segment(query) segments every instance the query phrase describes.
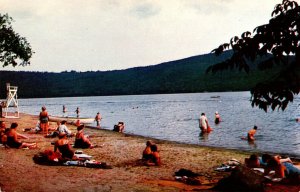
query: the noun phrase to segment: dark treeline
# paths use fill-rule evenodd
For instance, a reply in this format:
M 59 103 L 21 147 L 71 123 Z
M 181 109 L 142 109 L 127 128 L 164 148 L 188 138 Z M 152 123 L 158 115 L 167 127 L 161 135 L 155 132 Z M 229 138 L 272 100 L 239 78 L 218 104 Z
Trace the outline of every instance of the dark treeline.
M 242 71 L 235 70 L 231 71 L 224 71 L 214 75 L 205 73 L 207 67 L 229 57 L 232 53 L 226 52 L 221 56 L 217 57 L 213 54 L 200 55 L 180 60 L 168 62 L 156 65 L 144 67 L 137 67 L 123 70 L 88 72 L 77 72 L 73 71 L 69 72 L 54 73 L 44 72 L 24 72 L 0 71 L 0 93 L 1 98 L 6 98 L 6 83 L 8 82 L 14 86 L 18 86 L 18 94 L 19 98 L 61 97 L 80 96 L 94 96 L 117 95 L 148 94 L 181 93 L 208 92 L 237 91 L 243 91 L 250 90 L 256 83 L 272 76 L 278 69 L 274 69 L 266 71 L 253 70 L 248 74 Z

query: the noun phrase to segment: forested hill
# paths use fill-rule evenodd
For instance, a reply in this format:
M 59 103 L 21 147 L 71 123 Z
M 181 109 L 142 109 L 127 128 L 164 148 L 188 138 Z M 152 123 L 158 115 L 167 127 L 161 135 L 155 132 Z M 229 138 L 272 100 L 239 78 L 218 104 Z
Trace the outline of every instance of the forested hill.
M 254 71 L 249 75 L 244 72 L 234 71 L 227 71 L 219 73 L 215 75 L 209 74 L 204 74 L 207 67 L 229 57 L 231 53 L 227 52 L 221 56 L 217 57 L 213 54 L 200 55 L 180 60 L 163 63 L 156 65 L 144 67 L 139 67 L 123 70 L 88 72 L 77 72 L 73 71 L 69 72 L 54 73 L 42 72 L 24 72 L 0 71 L 0 94 L 1 98 L 6 98 L 6 83 L 9 82 L 14 86 L 18 86 L 18 94 L 19 98 L 56 97 L 83 96 L 123 95 L 142 94 L 186 93 L 199 92 L 237 91 L 248 90 L 257 82 L 272 75 L 274 71 L 270 72 Z

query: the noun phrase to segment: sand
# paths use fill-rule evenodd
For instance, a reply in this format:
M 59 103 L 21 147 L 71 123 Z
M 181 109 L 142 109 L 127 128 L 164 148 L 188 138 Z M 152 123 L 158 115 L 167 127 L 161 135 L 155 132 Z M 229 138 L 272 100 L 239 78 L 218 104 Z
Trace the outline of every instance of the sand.
M 105 162 L 113 167 L 112 169 L 103 169 L 69 166 L 48 166 L 35 164 L 32 159 L 34 155 L 47 149 L 54 149 L 51 143 L 58 138 L 45 138 L 40 134 L 30 134 L 22 132 L 22 128 L 34 128 L 38 117 L 26 114 L 20 114 L 20 118 L 16 119 L 10 119 L 2 118 L 6 123 L 8 128 L 13 121 L 19 124 L 17 131 L 29 137 L 29 139 L 21 140 L 28 142 L 37 142 L 38 149 L 7 149 L 3 147 L 0 148 L 0 187 L 2 191 L 93 191 L 188 191 L 204 189 L 208 189 L 214 186 L 218 180 L 230 174 L 213 170 L 222 164 L 233 158 L 243 162 L 245 157 L 249 157 L 249 153 L 240 151 L 222 149 L 177 143 L 152 139 L 158 146 L 162 162 L 161 166 L 152 167 L 139 165 L 136 163 L 140 158 L 146 142 L 149 138 L 119 133 L 108 130 L 99 130 L 87 128 L 84 129 L 85 134 L 90 135 L 92 143 L 102 146 L 92 149 L 83 149 L 84 153 L 90 155 L 97 161 Z M 202 185 L 192 186 L 175 180 L 174 173 L 182 168 L 187 169 L 197 173 L 201 174 Z M 67 126 L 75 133 L 76 128 L 72 125 Z M 55 127 L 57 123 L 51 122 L 50 126 Z M 69 140 L 74 141 L 74 137 Z M 296 188 L 299 192 L 300 188 Z

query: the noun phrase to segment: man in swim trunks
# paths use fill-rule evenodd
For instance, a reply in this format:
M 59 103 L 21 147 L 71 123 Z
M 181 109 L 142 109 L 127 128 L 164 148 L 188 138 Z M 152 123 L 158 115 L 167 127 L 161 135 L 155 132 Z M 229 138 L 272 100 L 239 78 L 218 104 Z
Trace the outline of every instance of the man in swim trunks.
M 207 132 L 208 125 L 208 121 L 206 116 L 205 113 L 202 113 L 199 120 L 199 128 L 200 128 L 202 132 Z
M 28 147 L 29 148 L 33 148 L 37 147 L 36 143 L 29 143 L 21 142 L 17 139 L 21 138 L 23 139 L 27 139 L 29 138 L 25 136 L 17 133 L 16 130 L 16 129 L 18 126 L 18 124 L 16 123 L 12 123 L 10 128 L 8 132 L 7 130 L 6 137 L 6 145 L 11 148 L 24 148 Z

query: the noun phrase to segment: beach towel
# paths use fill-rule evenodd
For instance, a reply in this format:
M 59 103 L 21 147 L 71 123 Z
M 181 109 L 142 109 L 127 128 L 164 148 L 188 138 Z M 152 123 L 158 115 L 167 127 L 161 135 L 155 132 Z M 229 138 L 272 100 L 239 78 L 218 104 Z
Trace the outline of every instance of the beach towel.
M 39 152 L 38 154 L 34 155 L 33 160 L 36 164 L 45 165 L 51 165 L 49 166 L 58 165 L 62 165 L 61 158 L 62 158 L 60 153 L 52 151 L 53 150 L 46 150 L 43 152 Z

